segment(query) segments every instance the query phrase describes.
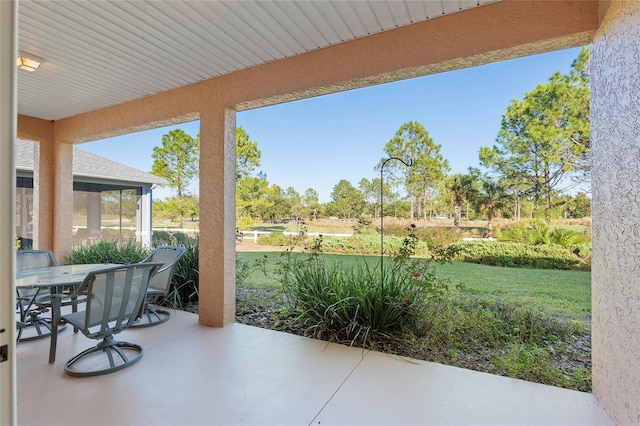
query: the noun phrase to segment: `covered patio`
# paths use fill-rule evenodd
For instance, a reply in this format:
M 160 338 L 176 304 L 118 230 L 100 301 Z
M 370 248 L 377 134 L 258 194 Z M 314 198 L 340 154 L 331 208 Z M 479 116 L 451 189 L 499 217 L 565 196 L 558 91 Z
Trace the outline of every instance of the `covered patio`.
M 158 327 L 125 331 L 117 338 L 143 344 L 145 353 L 141 361 L 128 369 L 105 376 L 78 379 L 64 375 L 62 362 L 95 343 L 68 330 L 60 334 L 58 360 L 53 366 L 46 363 L 48 344 L 46 339 L 18 345 L 18 418 L 21 425 L 353 425 L 593 425 L 604 426 L 612 423 L 592 395 L 433 363 L 412 360 L 235 323 L 220 329 L 199 324 L 197 315 L 175 311 L 170 321 Z
M 640 160 L 640 101 L 640 3 L 629 0 L 483 1 L 451 0 L 272 2 L 45 2 L 0 1 L 0 242 L 0 424 L 54 423 L 54 414 L 65 424 L 81 419 L 88 423 L 156 423 L 165 407 L 189 407 L 170 411 L 186 423 L 202 423 L 204 418 L 187 416 L 235 414 L 214 419 L 220 423 L 376 423 L 406 411 L 409 423 L 445 422 L 444 412 L 477 417 L 477 423 L 567 423 L 552 403 L 573 394 L 582 413 L 602 423 L 594 398 L 615 424 L 640 424 Z M 592 319 L 593 397 L 441 366 L 413 364 L 342 347 L 316 342 L 235 325 L 235 112 L 247 109 L 582 45 L 591 46 L 591 139 L 593 203 Z M 14 141 L 18 137 L 36 141 L 41 145 L 33 183 L 38 201 L 34 230 L 35 248 L 51 249 L 63 260 L 72 248 L 73 145 L 105 138 L 200 119 L 200 263 L 199 316 L 177 317 L 157 331 L 136 330 L 148 353 L 137 367 L 107 377 L 79 381 L 63 377 L 57 365 L 47 365 L 36 346 L 47 342 L 16 346 L 14 321 L 15 203 Z M 44 58 L 41 68 L 31 73 L 15 69 L 19 51 Z M 128 404 L 92 412 L 92 421 L 75 412 L 79 406 L 105 405 L 111 398 Z M 519 403 L 507 417 L 490 417 L 512 404 L 516 395 Z M 262 395 L 269 395 L 269 407 L 287 407 L 288 412 L 261 409 Z M 72 403 L 48 405 L 72 395 Z M 167 331 L 166 327 L 179 327 L 177 335 Z M 118 411 L 131 414 L 130 420 L 119 416 Z M 296 378 L 287 373 L 293 364 Z

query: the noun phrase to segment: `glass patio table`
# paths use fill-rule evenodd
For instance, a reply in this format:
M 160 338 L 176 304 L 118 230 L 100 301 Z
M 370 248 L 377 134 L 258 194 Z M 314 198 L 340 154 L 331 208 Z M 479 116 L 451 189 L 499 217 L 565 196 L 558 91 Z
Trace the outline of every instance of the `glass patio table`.
M 51 294 L 55 294 L 62 293 L 66 287 L 81 284 L 89 272 L 91 272 L 115 265 L 109 264 L 80 264 L 76 265 L 72 265 L 54 266 L 22 270 L 16 271 L 16 289 L 33 289 L 35 290 L 26 304 L 26 310 L 24 308 L 25 318 L 20 318 L 19 325 L 24 325 L 29 311 L 35 302 L 42 289 L 49 288 Z M 38 328 L 38 335 L 34 338 L 41 338 L 48 337 L 50 333 L 41 334 Z
M 80 264 L 76 265 L 71 265 L 55 266 L 22 270 L 16 272 L 16 288 L 51 288 L 52 292 L 68 285 L 76 285 L 81 283 L 89 272 L 112 266 L 112 264 Z

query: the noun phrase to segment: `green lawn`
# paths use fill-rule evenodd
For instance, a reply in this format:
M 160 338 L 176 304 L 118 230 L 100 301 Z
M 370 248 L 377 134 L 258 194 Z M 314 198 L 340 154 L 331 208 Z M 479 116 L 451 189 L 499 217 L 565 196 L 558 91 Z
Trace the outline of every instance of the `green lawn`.
M 451 279 L 452 284 L 463 284 L 462 293 L 485 298 L 496 298 L 512 303 L 536 309 L 548 315 L 556 315 L 583 322 L 588 321 L 591 311 L 591 272 L 579 271 L 549 270 L 499 267 L 459 262 L 451 263 L 437 266 L 438 275 Z M 267 255 L 267 264 L 271 269 L 281 257 L 279 252 L 245 252 L 236 254 L 239 259 L 251 263 Z M 326 258 L 333 262 L 340 262 L 353 265 L 364 260 L 375 266 L 379 261 L 379 257 L 371 256 L 327 255 Z M 250 287 L 279 286 L 279 283 L 266 277 L 260 271 L 255 271 L 247 278 L 246 285 Z

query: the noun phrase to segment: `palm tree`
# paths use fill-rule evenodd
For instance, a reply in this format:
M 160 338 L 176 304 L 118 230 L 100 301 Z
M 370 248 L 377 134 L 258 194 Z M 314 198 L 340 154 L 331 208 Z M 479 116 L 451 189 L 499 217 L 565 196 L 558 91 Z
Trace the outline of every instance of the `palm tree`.
M 454 175 L 450 184 L 450 189 L 454 205 L 454 225 L 458 228 L 461 217 L 461 204 L 463 201 L 466 205 L 466 217 L 469 218 L 469 205 L 478 195 L 477 185 L 480 171 L 469 167 L 469 173 L 465 174 L 458 174 Z
M 505 205 L 505 203 L 508 197 L 504 190 L 497 182 L 490 180 L 484 180 L 482 183 L 482 191 L 479 195 L 478 200 L 481 209 L 486 211 L 487 215 L 487 237 L 490 238 L 493 236 L 493 219 Z

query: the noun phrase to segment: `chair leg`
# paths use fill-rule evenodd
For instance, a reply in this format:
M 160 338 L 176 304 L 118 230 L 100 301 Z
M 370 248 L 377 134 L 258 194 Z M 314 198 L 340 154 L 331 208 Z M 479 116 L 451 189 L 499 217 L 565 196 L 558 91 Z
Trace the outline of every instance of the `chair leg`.
M 129 326 L 132 328 L 141 328 L 153 326 L 161 324 L 169 320 L 171 316 L 170 312 L 161 309 L 154 306 L 149 303 L 145 303 L 143 311 L 138 320 Z
M 52 325 L 50 342 L 49 361 L 50 364 L 54 363 L 56 354 L 57 345 L 58 323 L 61 322 L 60 317 L 61 302 L 59 298 L 55 297 L 52 297 Z
M 18 331 L 17 342 L 25 342 L 45 338 L 51 336 L 52 326 L 52 320 L 40 317 L 37 313 L 31 313 L 29 318 L 25 321 L 21 321 L 21 325 Z M 61 332 L 66 329 L 66 324 L 64 324 L 59 327 L 58 332 Z M 33 330 L 36 332 L 29 336 L 25 336 L 27 330 Z
M 88 349 L 75 356 L 66 362 L 65 367 L 65 372 L 69 375 L 76 377 L 98 376 L 114 372 L 128 367 L 139 361 L 143 355 L 143 348 L 139 345 L 114 340 L 113 337 L 107 337 L 96 346 Z M 77 363 L 89 356 L 102 352 L 105 354 L 109 362 L 109 367 L 95 370 L 91 369 L 87 370 L 74 369 Z M 133 353 L 133 356 L 127 355 L 127 352 Z

